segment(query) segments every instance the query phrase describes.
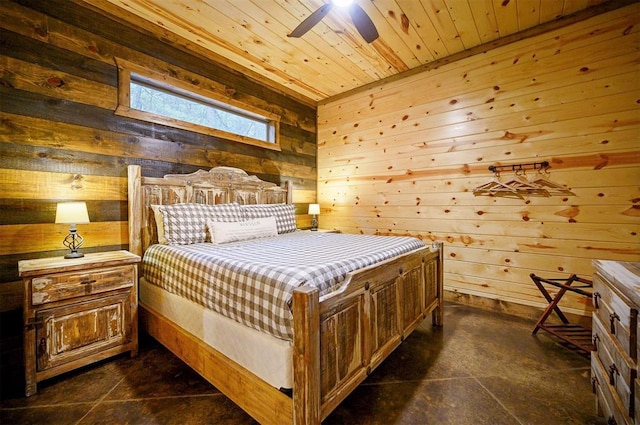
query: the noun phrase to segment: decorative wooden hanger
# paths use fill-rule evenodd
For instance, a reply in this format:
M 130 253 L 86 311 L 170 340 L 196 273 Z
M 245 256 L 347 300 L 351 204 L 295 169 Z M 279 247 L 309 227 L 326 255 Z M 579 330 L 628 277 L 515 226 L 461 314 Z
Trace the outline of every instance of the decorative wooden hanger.
M 548 177 L 549 173 L 544 170 L 544 175 L 542 169 L 538 170 L 537 177 L 531 181 L 531 183 L 547 191 L 550 196 L 556 195 L 557 196 L 561 195 L 572 196 L 576 196 L 566 185 L 562 185 L 551 181 Z
M 574 195 L 567 187 L 550 181 L 547 177 L 542 175 L 542 171 L 546 169 L 549 165 L 549 161 L 541 161 L 543 162 L 526 163 L 507 165 L 493 165 L 488 167 L 494 174 L 494 178 L 487 182 L 474 188 L 474 195 L 505 196 L 515 196 L 521 198 L 525 195 L 532 196 Z M 501 169 L 510 169 L 514 172 L 515 176 L 508 180 L 502 182 L 499 178 Z M 529 180 L 525 178 L 525 171 L 528 169 L 537 170 L 538 177 L 533 180 Z

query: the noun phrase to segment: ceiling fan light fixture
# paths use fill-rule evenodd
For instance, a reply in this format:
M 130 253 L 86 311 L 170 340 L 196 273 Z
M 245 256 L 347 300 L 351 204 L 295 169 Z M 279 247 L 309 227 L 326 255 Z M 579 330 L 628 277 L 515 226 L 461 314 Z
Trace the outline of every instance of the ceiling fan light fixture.
M 331 2 L 324 4 L 304 19 L 292 32 L 287 35 L 289 37 L 299 38 L 306 33 L 326 16 L 334 6 L 348 8 L 351 19 L 357 30 L 367 43 L 375 41 L 379 36 L 375 25 L 365 11 L 353 0 L 331 0 Z
M 355 0 L 331 0 L 333 4 L 339 7 L 346 7 L 350 6 L 353 2 Z

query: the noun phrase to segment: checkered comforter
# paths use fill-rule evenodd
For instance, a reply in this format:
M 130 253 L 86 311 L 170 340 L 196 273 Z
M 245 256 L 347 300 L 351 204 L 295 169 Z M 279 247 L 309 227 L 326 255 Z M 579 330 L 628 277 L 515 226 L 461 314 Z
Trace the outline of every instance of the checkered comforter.
M 248 326 L 287 340 L 292 340 L 292 316 L 290 308 L 293 289 L 306 284 L 318 287 L 321 296 L 338 288 L 347 273 L 422 247 L 424 243 L 417 238 L 304 232 L 295 232 L 277 236 L 218 245 L 203 243 L 179 246 L 153 245 L 145 253 L 143 263 L 143 275 L 149 282 L 188 299 Z

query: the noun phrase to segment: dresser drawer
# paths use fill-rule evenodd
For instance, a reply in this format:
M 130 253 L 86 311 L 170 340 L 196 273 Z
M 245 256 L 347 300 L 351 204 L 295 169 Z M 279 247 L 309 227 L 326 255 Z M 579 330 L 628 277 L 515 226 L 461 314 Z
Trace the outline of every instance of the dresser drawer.
M 597 357 L 604 368 L 608 383 L 617 394 L 621 402 L 624 406 L 624 411 L 633 416 L 633 407 L 634 403 L 633 398 L 635 380 L 637 372 L 636 364 L 626 353 L 622 351 L 620 345 L 608 332 L 605 326 L 600 320 L 598 316 L 594 316 L 593 321 L 593 327 L 594 343 L 596 350 L 591 357 Z
M 604 367 L 597 356 L 591 356 L 591 363 L 592 377 L 594 380 L 594 388 L 597 398 L 598 413 L 602 415 L 611 423 L 613 419 L 617 425 L 632 425 L 635 423 L 628 416 L 624 406 L 617 394 L 608 383 L 608 375 Z
M 34 306 L 52 302 L 70 299 L 134 286 L 136 274 L 135 266 L 131 265 L 112 267 L 46 275 L 33 278 L 31 282 L 31 301 Z
M 592 359 L 592 367 L 591 369 L 592 373 L 593 391 L 596 395 L 597 407 L 597 413 L 608 419 L 613 417 L 613 410 L 610 404 L 611 399 L 610 394 L 605 394 L 608 390 L 606 387 L 606 383 L 601 384 L 602 375 L 596 360 Z
M 618 295 L 618 293 L 606 283 L 600 275 L 596 274 L 593 281 L 594 295 L 594 302 L 593 300 L 595 314 L 599 317 L 602 323 L 606 325 L 611 335 L 620 343 L 624 350 L 633 360 L 637 360 L 637 311 Z
M 640 424 L 640 378 L 637 378 L 635 382 L 635 394 L 634 398 L 635 412 L 635 416 L 636 424 Z

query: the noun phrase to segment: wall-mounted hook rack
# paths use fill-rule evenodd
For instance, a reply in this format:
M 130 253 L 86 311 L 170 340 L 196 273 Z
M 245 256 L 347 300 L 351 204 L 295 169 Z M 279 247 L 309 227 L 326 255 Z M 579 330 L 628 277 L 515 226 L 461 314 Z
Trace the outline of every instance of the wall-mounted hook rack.
M 496 173 L 502 170 L 510 170 L 514 172 L 525 171 L 529 169 L 536 170 L 541 170 L 546 168 L 550 165 L 548 161 L 540 161 L 542 162 L 523 163 L 507 165 L 492 165 L 488 167 L 489 170 Z

